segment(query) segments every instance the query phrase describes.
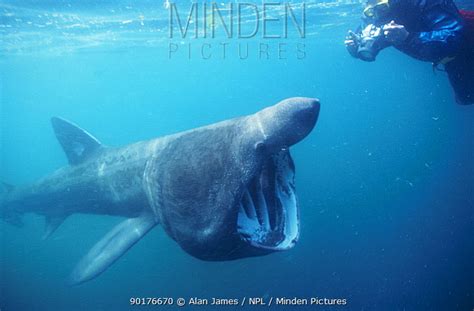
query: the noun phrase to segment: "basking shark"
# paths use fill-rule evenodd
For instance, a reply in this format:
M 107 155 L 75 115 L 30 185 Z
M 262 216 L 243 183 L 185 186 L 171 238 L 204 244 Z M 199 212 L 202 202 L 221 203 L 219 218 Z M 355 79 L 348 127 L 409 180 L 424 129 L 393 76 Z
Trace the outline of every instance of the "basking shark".
M 32 212 L 46 217 L 45 239 L 69 216 L 78 213 L 121 216 L 126 218 L 96 243 L 74 268 L 70 278 L 70 284 L 78 284 L 95 278 L 110 266 L 157 224 L 188 253 L 202 260 L 221 261 L 263 255 L 292 248 L 299 238 L 299 213 L 294 181 L 295 167 L 288 148 L 304 139 L 312 130 L 318 118 L 320 107 L 318 100 L 309 98 L 289 98 L 253 114 L 172 135 L 136 143 L 122 147 L 106 147 L 85 130 L 61 118 L 51 118 L 53 129 L 69 161 L 69 165 L 28 186 L 9 187 L 0 202 L 1 218 L 13 224 L 20 224 L 22 214 Z

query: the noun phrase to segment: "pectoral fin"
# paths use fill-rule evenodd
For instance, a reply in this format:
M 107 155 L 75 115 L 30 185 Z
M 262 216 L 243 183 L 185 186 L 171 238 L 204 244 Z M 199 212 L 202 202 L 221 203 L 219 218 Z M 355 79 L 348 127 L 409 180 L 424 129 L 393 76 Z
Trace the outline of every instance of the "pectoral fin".
M 147 214 L 136 218 L 131 218 L 122 222 L 115 227 L 108 233 L 96 244 L 92 248 L 79 262 L 74 269 L 70 277 L 70 285 L 76 285 L 92 279 L 96 277 L 103 272 L 125 253 L 129 249 L 137 242 L 151 229 L 157 224 L 153 216 Z

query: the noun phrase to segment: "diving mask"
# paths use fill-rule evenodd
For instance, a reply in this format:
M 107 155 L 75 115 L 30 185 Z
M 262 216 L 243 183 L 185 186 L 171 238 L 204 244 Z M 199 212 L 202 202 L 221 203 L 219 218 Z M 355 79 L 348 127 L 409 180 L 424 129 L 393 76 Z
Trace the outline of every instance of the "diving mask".
M 388 11 L 389 7 L 389 0 L 378 0 L 374 3 L 371 3 L 366 6 L 363 12 L 364 16 L 368 18 L 376 18 L 381 16 Z

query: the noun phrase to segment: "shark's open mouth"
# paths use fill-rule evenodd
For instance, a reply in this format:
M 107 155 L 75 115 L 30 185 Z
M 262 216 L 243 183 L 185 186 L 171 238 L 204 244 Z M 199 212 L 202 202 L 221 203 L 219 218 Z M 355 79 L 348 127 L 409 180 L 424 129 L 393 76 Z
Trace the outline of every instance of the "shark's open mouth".
M 264 162 L 260 170 L 247 186 L 242 195 L 240 202 L 237 227 L 241 238 L 255 247 L 271 250 L 284 250 L 293 247 L 297 240 L 299 235 L 299 219 L 295 189 L 294 184 L 294 164 L 288 150 L 281 150 L 281 151 L 268 157 Z

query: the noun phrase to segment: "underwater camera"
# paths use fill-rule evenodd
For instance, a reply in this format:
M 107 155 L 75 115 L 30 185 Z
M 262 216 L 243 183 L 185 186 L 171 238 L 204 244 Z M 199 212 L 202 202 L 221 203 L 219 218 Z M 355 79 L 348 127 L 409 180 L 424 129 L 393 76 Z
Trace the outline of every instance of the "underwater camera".
M 350 38 L 355 42 L 357 49 L 356 53 L 359 58 L 365 61 L 369 61 L 370 62 L 375 61 L 376 57 L 381 50 L 390 45 L 388 41 L 386 40 L 383 27 L 379 27 L 372 24 L 368 24 L 359 35 L 350 31 Z

